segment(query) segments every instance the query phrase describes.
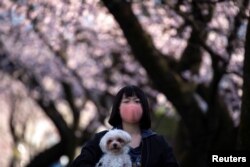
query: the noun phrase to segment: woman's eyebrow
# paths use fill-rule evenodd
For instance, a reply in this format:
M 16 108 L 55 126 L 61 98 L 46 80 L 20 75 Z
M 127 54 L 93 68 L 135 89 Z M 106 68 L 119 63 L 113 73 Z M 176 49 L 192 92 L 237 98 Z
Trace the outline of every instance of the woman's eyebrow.
M 131 99 L 136 100 L 140 99 L 139 98 L 134 96 L 132 97 L 131 98 Z
M 125 97 L 121 99 L 123 100 L 141 100 L 136 96 L 128 96 L 130 97 Z

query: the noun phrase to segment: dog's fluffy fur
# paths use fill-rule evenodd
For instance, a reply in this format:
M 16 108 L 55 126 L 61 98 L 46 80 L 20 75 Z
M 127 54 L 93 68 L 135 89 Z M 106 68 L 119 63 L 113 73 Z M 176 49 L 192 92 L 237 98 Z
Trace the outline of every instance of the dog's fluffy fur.
M 112 129 L 114 130 L 109 130 L 102 138 L 100 141 L 100 147 L 104 154 L 97 164 L 96 163 L 96 167 L 131 167 L 132 165 L 130 157 L 128 154 L 129 149 L 129 145 L 128 145 L 131 140 L 131 136 L 126 132 L 122 130 L 116 129 Z

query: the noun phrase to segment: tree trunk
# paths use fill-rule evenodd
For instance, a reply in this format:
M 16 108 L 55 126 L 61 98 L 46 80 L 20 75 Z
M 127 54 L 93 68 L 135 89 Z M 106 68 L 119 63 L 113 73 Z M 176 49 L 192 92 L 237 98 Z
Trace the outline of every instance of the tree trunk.
M 239 148 L 242 149 L 250 150 L 250 120 L 250 95 L 250 19 L 249 17 L 245 45 L 245 55 L 243 71 L 243 81 L 244 79 L 243 88 L 242 105 L 241 114 L 241 121 L 239 133 Z

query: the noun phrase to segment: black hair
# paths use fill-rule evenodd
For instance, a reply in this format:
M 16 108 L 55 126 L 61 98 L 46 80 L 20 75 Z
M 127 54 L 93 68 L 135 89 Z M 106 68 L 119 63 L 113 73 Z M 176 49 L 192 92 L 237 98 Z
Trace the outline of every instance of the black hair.
M 133 85 L 128 85 L 130 86 L 126 86 L 119 90 L 114 99 L 113 108 L 112 106 L 111 114 L 109 120 L 110 125 L 114 126 L 112 127 L 117 127 L 122 126 L 122 122 L 119 109 L 123 95 L 126 97 L 137 96 L 140 100 L 140 101 L 143 111 L 142 117 L 140 121 L 140 128 L 143 129 L 149 129 L 151 126 L 151 121 L 150 117 L 148 100 L 144 92 L 138 87 Z

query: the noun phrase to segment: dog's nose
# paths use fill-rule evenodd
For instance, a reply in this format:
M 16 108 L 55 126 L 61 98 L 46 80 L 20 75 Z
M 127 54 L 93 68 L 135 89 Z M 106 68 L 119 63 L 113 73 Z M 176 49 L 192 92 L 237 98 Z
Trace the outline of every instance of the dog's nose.
M 117 144 L 115 142 L 113 145 L 114 148 L 117 148 Z

